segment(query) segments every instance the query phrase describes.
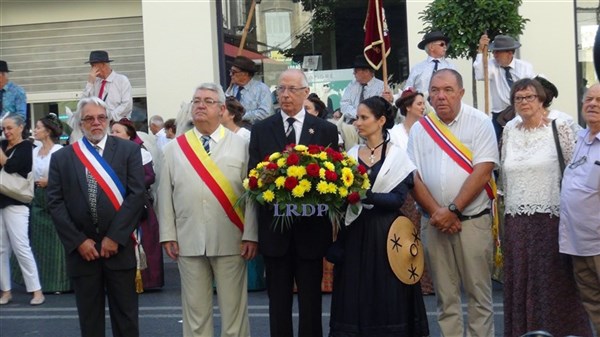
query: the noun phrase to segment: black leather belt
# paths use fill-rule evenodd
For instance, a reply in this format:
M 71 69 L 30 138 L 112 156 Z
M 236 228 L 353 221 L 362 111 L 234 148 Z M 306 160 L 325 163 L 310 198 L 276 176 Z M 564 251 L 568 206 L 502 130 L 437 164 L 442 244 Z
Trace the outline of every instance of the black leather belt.
M 471 220 L 481 217 L 485 215 L 489 215 L 490 213 L 490 209 L 485 209 L 485 210 L 477 214 L 468 216 L 466 215 L 461 215 L 459 218 L 460 221 L 464 221 Z

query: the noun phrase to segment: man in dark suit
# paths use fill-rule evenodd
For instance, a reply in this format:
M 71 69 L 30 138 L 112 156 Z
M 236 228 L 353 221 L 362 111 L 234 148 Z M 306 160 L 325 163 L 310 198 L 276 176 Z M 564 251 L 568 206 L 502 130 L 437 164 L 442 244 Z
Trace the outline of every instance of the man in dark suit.
M 321 308 L 322 310 L 321 295 L 322 259 L 332 240 L 332 227 L 327 216 L 295 217 L 290 228 L 273 228 L 273 208 L 261 207 L 259 211 L 259 248 L 265 259 L 267 288 L 269 300 L 270 335 L 280 337 L 293 337 L 292 314 L 293 288 L 295 280 L 298 291 L 299 315 L 299 337 L 322 337 Z M 335 125 L 306 113 L 303 104 L 309 93 L 308 82 L 303 72 L 296 70 L 286 70 L 280 76 L 277 90 L 281 111 L 257 123 L 253 127 L 249 148 L 250 155 L 249 168 L 253 168 L 268 155 L 284 150 L 285 146 L 291 143 L 308 145 L 313 144 L 337 148 L 338 138 Z
M 144 202 L 144 186 L 141 153 L 139 146 L 133 142 L 108 136 L 109 124 L 106 104 L 98 98 L 90 97 L 80 101 L 78 105 L 79 124 L 84 135 L 83 139 L 56 152 L 51 159 L 47 192 L 48 206 L 59 236 L 67 253 L 67 270 L 74 286 L 82 337 L 105 337 L 105 294 L 108 298 L 113 336 L 118 337 L 139 337 L 138 316 L 138 300 L 135 288 L 136 258 L 134 249 L 135 245 L 131 235 L 139 220 Z M 98 165 L 90 166 L 90 162 Z

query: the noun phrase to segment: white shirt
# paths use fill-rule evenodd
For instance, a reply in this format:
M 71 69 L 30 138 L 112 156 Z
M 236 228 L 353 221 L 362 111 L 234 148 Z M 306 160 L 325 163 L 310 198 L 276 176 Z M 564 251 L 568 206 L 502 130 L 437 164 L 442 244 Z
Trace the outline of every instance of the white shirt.
M 113 121 L 117 121 L 123 118 L 131 118 L 132 107 L 133 105 L 131 93 L 131 84 L 126 76 L 112 71 L 110 75 L 106 78 L 106 82 L 102 99 L 107 104 L 110 117 Z M 87 82 L 85 87 L 81 95 L 84 98 L 95 96 L 98 97 L 102 84 L 103 79 L 97 77 L 94 84 Z
M 551 109 L 546 117 L 552 120 L 557 120 L 557 122 L 563 122 L 567 124 L 571 129 L 575 135 L 583 128 L 574 121 L 573 117 L 559 110 Z M 514 126 L 522 121 L 522 119 L 518 113 L 513 119 L 506 123 L 505 127 L 510 127 Z
M 423 181 L 432 195 L 439 205 L 448 205 L 453 202 L 469 175 L 451 158 L 443 151 L 427 133 L 420 123 L 414 123 L 409 134 L 408 152 L 411 159 L 416 166 Z M 473 152 L 473 166 L 486 162 L 499 163 L 499 153 L 495 133 L 490 118 L 482 112 L 463 103 L 460 111 L 454 121 L 447 125 L 455 136 L 467 147 Z M 484 189 L 463 211 L 463 215 L 475 215 L 490 207 L 490 201 L 485 191 Z
M 47 178 L 48 176 L 50 161 L 52 154 L 62 148 L 62 146 L 56 143 L 50 150 L 48 154 L 44 156 L 39 156 L 39 151 L 41 150 L 41 146 L 35 147 L 33 150 L 33 171 L 34 181 L 38 181 L 42 178 Z
M 209 145 L 210 149 L 214 148 L 217 144 L 225 135 L 224 127 L 220 124 L 216 129 L 210 136 Z M 193 130 L 196 136 L 197 136 L 201 143 L 202 143 L 202 139 L 203 135 L 195 126 Z
M 293 125 L 294 130 L 296 139 L 295 144 L 299 144 L 299 142 L 304 121 L 306 113 L 304 108 L 302 108 L 299 113 L 294 116 L 296 120 Z M 288 128 L 289 124 L 288 124 L 287 120 L 290 116 L 286 114 L 283 110 L 280 111 L 283 121 L 284 132 Z
M 345 117 L 355 119 L 357 112 L 357 108 L 360 102 L 360 94 L 362 90 L 362 85 L 354 79 L 345 89 L 340 104 L 340 110 Z M 365 85 L 363 97 L 365 99 L 375 96 L 381 96 L 384 89 L 384 82 L 374 77 Z
M 247 141 L 249 144 L 251 133 L 251 131 L 245 128 L 241 127 L 234 133 L 238 135 Z
M 510 88 L 506 80 L 505 70 L 497 63 L 492 56 L 488 61 L 488 75 L 490 83 L 491 108 L 493 112 L 500 112 L 510 105 Z M 533 78 L 535 75 L 531 64 L 522 60 L 513 57 L 513 59 L 509 66 L 512 79 L 514 83 L 523 78 Z M 481 53 L 478 53 L 475 61 L 473 64 L 476 79 L 481 81 L 484 80 L 483 63 L 483 57 Z
M 396 144 L 404 150 L 406 151 L 409 137 L 408 139 L 408 133 L 404 125 L 404 123 L 399 123 L 389 130 L 389 132 L 391 139 L 395 141 L 393 142 Z
M 171 140 L 166 137 L 166 133 L 163 127 L 162 129 L 158 131 L 155 135 L 156 143 L 157 147 L 162 151 L 164 146 Z
M 406 81 L 404 89 L 411 87 L 422 93 L 427 97 L 430 83 L 433 72 L 435 65 L 434 60 L 437 59 L 428 55 L 427 59 L 415 65 L 411 70 L 408 78 Z M 437 70 L 446 69 L 456 69 L 455 66 L 444 58 L 437 58 L 438 62 L 439 61 Z

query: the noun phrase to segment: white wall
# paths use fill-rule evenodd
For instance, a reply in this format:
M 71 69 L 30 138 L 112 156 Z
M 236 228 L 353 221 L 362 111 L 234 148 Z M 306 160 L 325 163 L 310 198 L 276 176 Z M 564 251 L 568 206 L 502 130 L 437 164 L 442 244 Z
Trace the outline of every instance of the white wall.
M 150 0 L 142 0 L 144 31 L 146 86 L 148 109 L 148 116 L 158 114 L 165 118 L 175 118 L 182 102 L 191 100 L 195 87 L 204 82 L 219 82 L 219 76 L 218 70 L 219 64 L 217 45 L 216 1 L 194 0 L 185 1 L 169 0 L 154 1 Z
M 519 57 L 533 64 L 535 73 L 544 75 L 559 88 L 559 97 L 553 102 L 553 107 L 570 114 L 575 117 L 577 113 L 576 56 L 574 13 L 573 1 L 557 0 L 546 0 L 542 1 L 530 0 L 525 0 L 519 11 L 522 16 L 531 20 L 525 26 L 524 34 L 518 38 L 523 45 L 519 51 Z M 430 1 L 407 0 L 407 9 L 409 48 L 409 58 L 411 67 L 423 60 L 426 56 L 425 52 L 415 47 L 423 36 L 417 32 L 423 30 L 423 24 L 419 18 L 419 14 Z M 471 105 L 473 101 L 471 91 L 472 66 L 470 60 L 459 59 L 454 61 L 463 77 L 465 90 L 464 102 Z M 483 82 L 478 82 L 478 96 L 479 108 L 483 111 Z

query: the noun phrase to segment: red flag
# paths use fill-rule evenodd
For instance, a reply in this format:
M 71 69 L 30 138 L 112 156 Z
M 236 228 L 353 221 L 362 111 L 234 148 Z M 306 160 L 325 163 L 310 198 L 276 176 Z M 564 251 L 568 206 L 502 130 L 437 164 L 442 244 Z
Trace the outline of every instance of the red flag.
M 372 67 L 377 70 L 381 67 L 384 53 L 386 58 L 390 52 L 390 39 L 382 1 L 384 0 L 369 0 L 368 9 L 364 27 L 365 32 L 364 49 L 364 54 L 367 60 Z

